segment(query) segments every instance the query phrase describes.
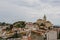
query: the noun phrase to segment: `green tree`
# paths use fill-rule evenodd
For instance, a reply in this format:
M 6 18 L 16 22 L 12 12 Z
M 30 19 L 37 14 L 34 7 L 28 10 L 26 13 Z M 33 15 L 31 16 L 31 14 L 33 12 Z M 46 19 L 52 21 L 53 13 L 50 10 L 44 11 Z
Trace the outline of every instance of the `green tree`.
M 8 31 L 12 30 L 13 26 L 13 25 L 8 26 L 10 27 L 6 27 L 6 31 Z
M 13 26 L 14 25 L 10 25 L 10 30 L 12 30 Z
M 10 31 L 11 30 L 7 27 L 6 26 L 6 31 Z
M 15 22 L 13 25 L 16 27 L 24 28 L 25 26 L 25 21 L 17 21 L 19 22 Z
M 3 26 L 5 26 L 6 23 L 4 22 L 0 24 Z

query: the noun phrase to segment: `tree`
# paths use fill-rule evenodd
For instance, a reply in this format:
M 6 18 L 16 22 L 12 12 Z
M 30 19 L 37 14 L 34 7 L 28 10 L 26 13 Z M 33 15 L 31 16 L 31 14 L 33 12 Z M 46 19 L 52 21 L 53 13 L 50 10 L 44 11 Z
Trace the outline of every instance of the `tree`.
M 10 25 L 10 27 L 6 27 L 6 31 L 8 31 L 12 30 L 13 26 L 14 25 Z
M 7 27 L 6 26 L 6 31 L 10 31 L 11 30 Z
M 6 23 L 4 22 L 0 25 L 5 26 Z
M 60 31 L 59 34 L 58 39 L 60 39 Z
M 13 38 L 18 38 L 20 36 L 16 33 L 18 32 L 16 30 L 15 33 L 12 37 Z
M 20 28 L 18 27 L 23 28 L 25 27 L 25 21 L 20 21 L 16 22 L 13 24 L 14 26 Z
M 12 30 L 13 26 L 14 25 L 10 25 L 10 30 Z

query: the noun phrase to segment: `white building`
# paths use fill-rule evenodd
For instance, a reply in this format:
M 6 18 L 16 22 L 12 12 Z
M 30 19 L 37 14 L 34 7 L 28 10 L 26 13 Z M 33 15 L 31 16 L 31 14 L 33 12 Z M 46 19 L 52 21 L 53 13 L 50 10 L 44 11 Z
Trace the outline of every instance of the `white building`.
M 47 40 L 57 40 L 57 32 L 53 30 L 52 30 L 48 32 L 47 35 Z

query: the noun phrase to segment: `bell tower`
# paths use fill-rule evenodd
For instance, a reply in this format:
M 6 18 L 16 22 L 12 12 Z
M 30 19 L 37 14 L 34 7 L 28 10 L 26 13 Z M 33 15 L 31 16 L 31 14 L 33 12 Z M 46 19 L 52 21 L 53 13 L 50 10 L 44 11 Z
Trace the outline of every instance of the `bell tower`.
M 44 15 L 43 20 L 47 21 L 46 20 L 46 15 Z

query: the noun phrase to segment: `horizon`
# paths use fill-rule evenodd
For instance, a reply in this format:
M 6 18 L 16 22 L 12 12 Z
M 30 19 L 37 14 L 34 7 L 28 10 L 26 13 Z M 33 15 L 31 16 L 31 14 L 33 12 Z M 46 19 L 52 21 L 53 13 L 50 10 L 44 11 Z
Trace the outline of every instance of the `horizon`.
M 60 25 L 60 18 L 59 20 L 60 16 L 60 0 L 0 0 L 0 22 L 13 23 L 17 21 L 23 21 L 32 22 L 36 22 L 37 19 L 43 19 L 43 16 L 46 15 L 48 21 L 52 22 L 52 24 L 56 25 Z

